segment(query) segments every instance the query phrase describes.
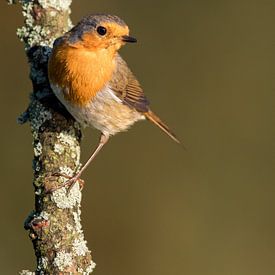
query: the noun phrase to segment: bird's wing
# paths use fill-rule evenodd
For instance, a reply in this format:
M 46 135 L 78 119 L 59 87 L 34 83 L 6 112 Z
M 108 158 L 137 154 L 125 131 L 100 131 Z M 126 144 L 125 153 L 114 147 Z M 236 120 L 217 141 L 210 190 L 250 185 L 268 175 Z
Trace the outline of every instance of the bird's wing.
M 144 114 L 146 118 L 152 122 L 156 125 L 176 142 L 180 143 L 179 141 L 166 124 L 162 122 L 160 118 L 150 110 L 149 106 L 149 102 L 145 96 L 143 91 L 139 83 L 133 74 L 128 67 L 125 61 L 117 54 L 116 61 L 116 68 L 113 74 L 112 78 L 109 82 L 110 87 L 117 97 L 122 100 L 123 103 L 128 105 L 129 107 L 134 109 Z
M 122 100 L 122 102 L 130 107 L 135 109 L 140 112 L 144 113 L 149 111 L 149 102 L 145 96 L 143 91 L 138 81 L 128 67 L 125 61 L 117 54 L 116 61 L 116 68 L 113 74 L 112 78 L 109 82 L 109 84 L 116 96 Z

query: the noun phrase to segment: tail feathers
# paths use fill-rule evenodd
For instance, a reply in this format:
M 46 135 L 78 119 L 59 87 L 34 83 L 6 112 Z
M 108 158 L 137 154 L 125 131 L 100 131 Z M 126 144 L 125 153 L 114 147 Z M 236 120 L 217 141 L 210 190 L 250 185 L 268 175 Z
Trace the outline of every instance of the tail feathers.
M 144 113 L 147 119 L 154 123 L 156 125 L 163 131 L 172 139 L 176 142 L 180 144 L 180 142 L 177 138 L 174 133 L 172 133 L 168 126 L 162 122 L 160 118 L 150 110 L 148 112 Z

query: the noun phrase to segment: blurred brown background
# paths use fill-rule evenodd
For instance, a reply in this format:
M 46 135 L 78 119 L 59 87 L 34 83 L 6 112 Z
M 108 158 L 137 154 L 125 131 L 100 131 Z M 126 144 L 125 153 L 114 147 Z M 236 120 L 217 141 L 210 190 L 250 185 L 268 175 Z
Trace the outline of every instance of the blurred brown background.
M 72 6 L 72 16 L 74 23 L 87 13 L 102 12 L 120 15 L 129 25 L 132 33 L 140 42 L 135 45 L 129 45 L 122 50 L 123 55 L 143 85 L 155 111 L 173 128 L 188 148 L 186 152 L 149 123 L 140 123 L 128 132 L 115 136 L 84 175 L 86 182 L 83 201 L 82 217 L 87 239 L 97 265 L 95 275 L 269 275 L 275 274 L 275 171 L 275 111 L 274 46 L 275 2 L 270 0 L 255 1 L 251 0 L 229 1 L 208 0 L 182 1 L 129 1 L 123 0 L 75 1 Z M 16 28 L 22 25 L 20 6 L 8 6 L 2 0 L 0 6 L 1 34 L 1 80 L 0 107 L 1 131 L 1 201 L 0 256 L 1 274 L 14 274 L 23 269 L 34 269 L 35 265 L 32 247 L 23 226 L 24 219 L 33 208 L 32 168 L 32 142 L 29 125 L 16 125 L 16 117 L 26 108 L 31 87 L 28 77 L 28 67 L 22 43 L 15 36 Z M 86 159 L 97 142 L 98 132 L 86 129 L 82 149 L 82 160 Z

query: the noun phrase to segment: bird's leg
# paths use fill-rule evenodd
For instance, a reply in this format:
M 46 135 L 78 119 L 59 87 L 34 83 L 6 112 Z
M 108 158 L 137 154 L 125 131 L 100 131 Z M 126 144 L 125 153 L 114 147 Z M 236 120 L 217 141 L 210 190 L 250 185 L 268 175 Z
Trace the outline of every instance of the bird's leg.
M 97 147 L 85 164 L 83 166 L 79 172 L 73 177 L 77 179 L 78 179 L 84 171 L 96 156 L 102 148 L 107 142 L 109 140 L 109 136 L 102 133 L 100 139 L 99 143 Z
M 69 186 L 68 192 L 70 190 L 76 182 L 77 181 L 79 180 L 81 175 L 84 171 L 89 165 L 93 160 L 102 148 L 107 142 L 109 139 L 109 135 L 104 135 L 102 132 L 99 143 L 97 147 L 94 151 L 90 157 L 77 174 L 72 177 L 70 177 L 67 175 L 63 175 L 59 173 L 56 173 L 53 175 L 58 176 L 62 176 L 69 179 L 64 183 L 64 184 L 57 188 L 55 189 L 63 188 L 61 187 Z M 84 183 L 82 180 L 82 185 L 84 185 Z M 54 191 L 56 190 L 51 190 Z

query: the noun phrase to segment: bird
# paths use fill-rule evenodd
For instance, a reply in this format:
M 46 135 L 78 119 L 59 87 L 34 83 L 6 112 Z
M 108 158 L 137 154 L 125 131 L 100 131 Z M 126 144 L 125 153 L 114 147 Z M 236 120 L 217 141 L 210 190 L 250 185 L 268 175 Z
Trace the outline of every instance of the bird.
M 81 125 L 96 128 L 101 132 L 99 143 L 87 161 L 78 172 L 65 183 L 71 185 L 81 178 L 80 176 L 111 137 L 117 133 L 126 131 L 136 122 L 145 119 L 155 124 L 173 140 L 178 143 L 180 142 L 175 135 L 163 121 L 151 110 L 150 105 L 139 82 L 124 60 L 118 52 L 121 47 L 128 43 L 136 43 L 137 39 L 129 35 L 129 28 L 125 22 L 116 15 L 102 14 L 94 14 L 86 16 L 82 19 L 69 31 L 54 41 L 52 51 L 48 63 L 48 76 L 51 88 L 55 95 L 68 111 Z

